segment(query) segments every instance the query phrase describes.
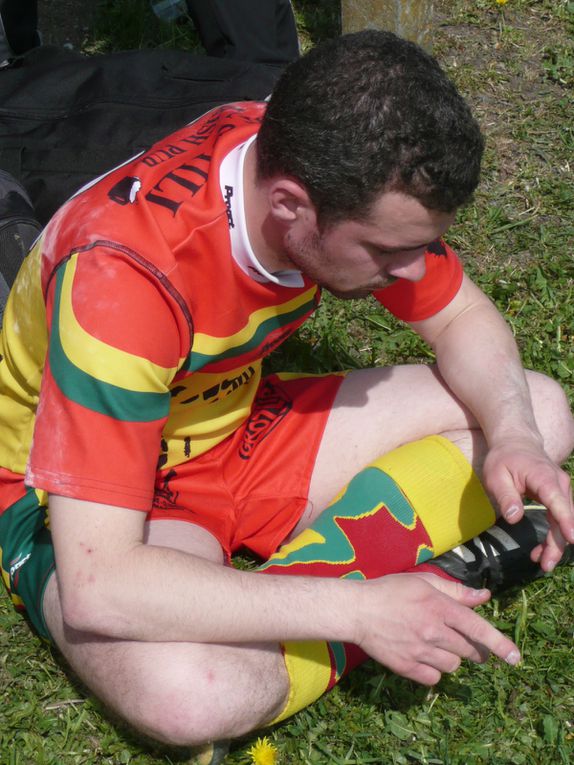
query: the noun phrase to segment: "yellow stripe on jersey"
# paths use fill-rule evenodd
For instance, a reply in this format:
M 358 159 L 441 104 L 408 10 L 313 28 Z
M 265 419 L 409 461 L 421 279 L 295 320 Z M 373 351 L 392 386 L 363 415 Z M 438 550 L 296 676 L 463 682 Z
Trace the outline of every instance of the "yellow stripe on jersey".
M 163 385 L 157 382 L 171 380 L 177 371 L 177 367 L 167 368 L 156 364 L 145 358 L 114 347 L 98 339 L 83 329 L 75 315 L 72 302 L 73 285 L 77 267 L 78 253 L 72 255 L 67 265 L 63 280 L 59 321 L 60 329 L 60 339 L 65 355 L 71 363 L 86 373 L 103 382 L 137 392 L 163 392 Z M 130 376 L 126 381 L 126 371 Z
M 293 314 L 297 314 L 301 311 L 311 310 L 318 290 L 314 285 L 312 288 L 300 294 L 296 297 L 280 305 L 269 306 L 253 312 L 244 327 L 234 334 L 227 336 L 214 336 L 198 332 L 194 337 L 192 356 L 197 356 L 213 361 L 231 357 L 250 350 L 258 345 L 273 328 L 286 324 L 293 320 Z

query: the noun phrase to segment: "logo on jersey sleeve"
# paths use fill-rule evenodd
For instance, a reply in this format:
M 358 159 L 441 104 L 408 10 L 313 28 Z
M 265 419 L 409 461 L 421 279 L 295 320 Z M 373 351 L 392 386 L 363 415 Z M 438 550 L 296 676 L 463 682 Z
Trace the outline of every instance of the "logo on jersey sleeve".
M 124 205 L 135 203 L 137 195 L 141 188 L 141 181 L 139 178 L 132 176 L 126 176 L 116 183 L 108 193 L 109 199 L 117 204 Z

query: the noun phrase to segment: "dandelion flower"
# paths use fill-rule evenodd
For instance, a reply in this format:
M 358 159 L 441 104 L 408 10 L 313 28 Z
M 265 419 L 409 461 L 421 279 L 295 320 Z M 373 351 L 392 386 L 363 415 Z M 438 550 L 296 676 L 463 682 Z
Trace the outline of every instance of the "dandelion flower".
M 255 744 L 248 750 L 248 754 L 251 756 L 253 765 L 277 765 L 278 761 L 277 757 L 278 752 L 275 746 L 266 737 L 258 738 Z
M 508 0 L 496 0 L 496 3 L 501 6 L 506 4 Z

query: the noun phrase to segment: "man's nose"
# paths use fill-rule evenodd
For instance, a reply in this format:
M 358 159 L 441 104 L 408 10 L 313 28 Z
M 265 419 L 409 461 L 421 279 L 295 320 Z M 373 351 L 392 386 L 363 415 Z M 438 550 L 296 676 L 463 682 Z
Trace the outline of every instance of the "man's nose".
M 421 248 L 413 252 L 396 256 L 386 269 L 387 274 L 396 278 L 400 278 L 415 282 L 421 280 L 424 276 L 426 272 L 425 253 L 425 248 Z

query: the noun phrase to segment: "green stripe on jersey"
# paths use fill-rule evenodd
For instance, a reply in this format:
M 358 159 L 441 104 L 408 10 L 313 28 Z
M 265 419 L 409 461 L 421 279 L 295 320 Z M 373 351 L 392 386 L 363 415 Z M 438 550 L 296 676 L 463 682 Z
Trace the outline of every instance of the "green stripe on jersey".
M 57 275 L 54 303 L 52 330 L 50 340 L 49 359 L 51 372 L 59 388 L 68 399 L 88 409 L 121 421 L 132 422 L 149 422 L 166 417 L 169 411 L 170 399 L 169 392 L 144 392 L 134 391 L 104 382 L 87 373 L 72 363 L 65 353 L 62 345 L 60 333 L 60 311 L 65 268 L 59 268 Z

